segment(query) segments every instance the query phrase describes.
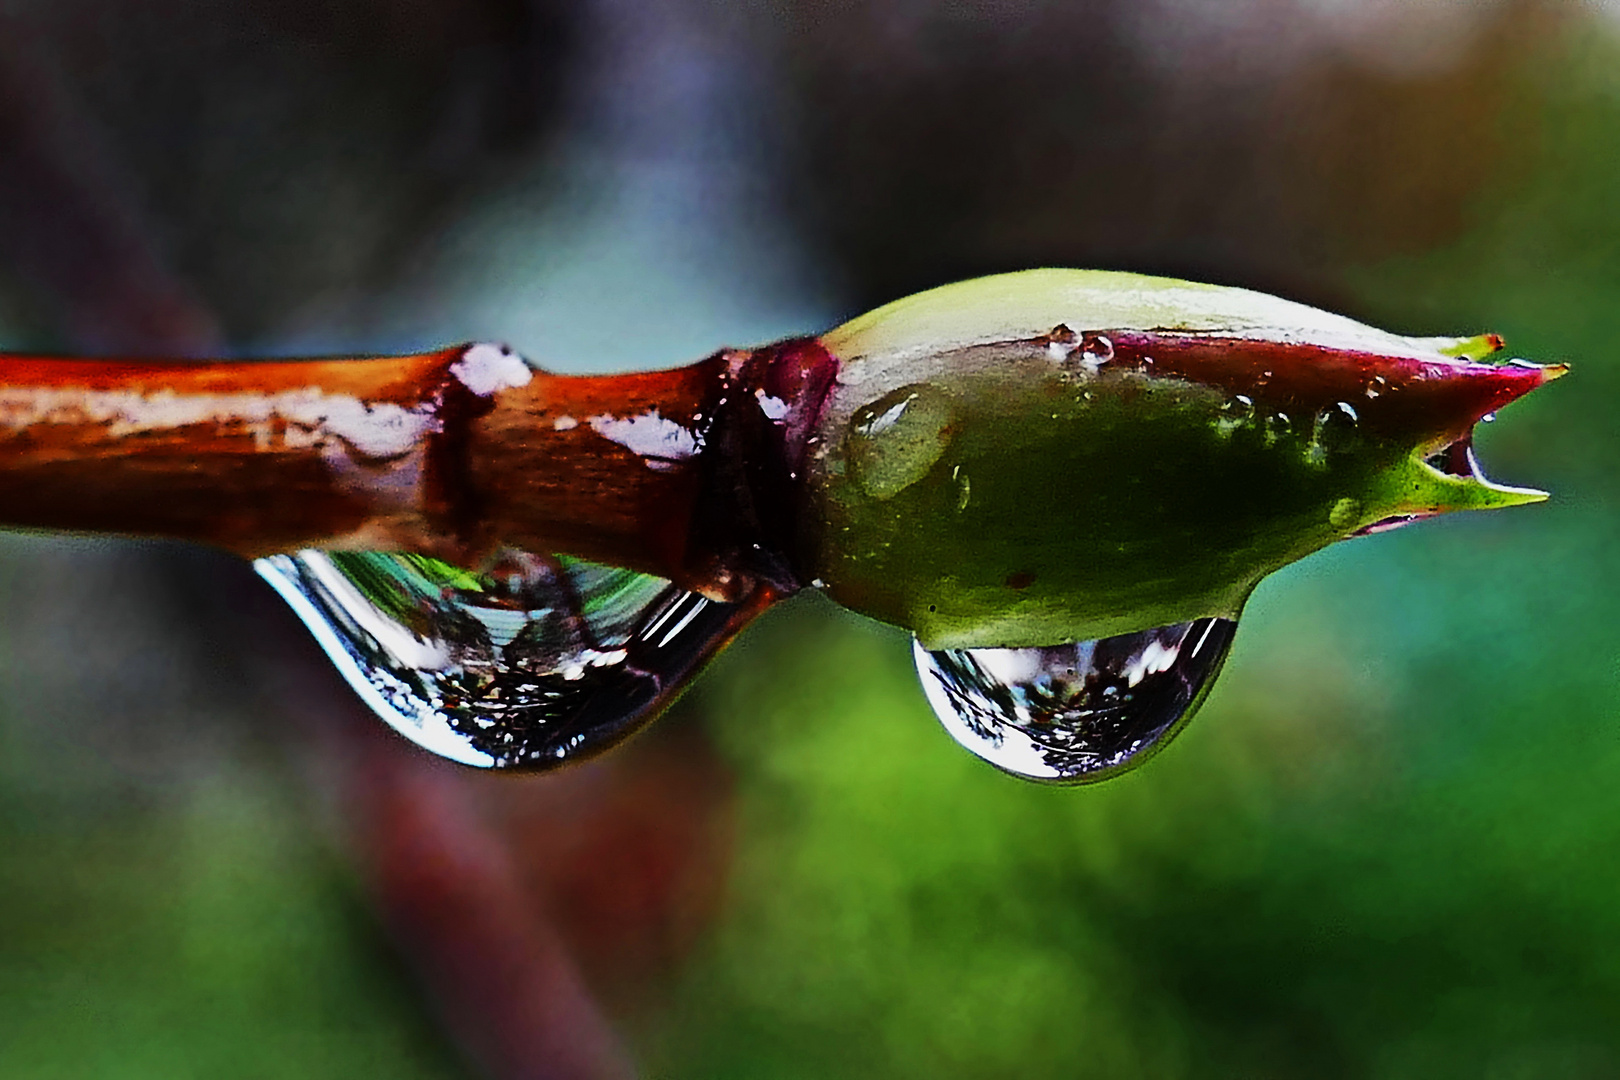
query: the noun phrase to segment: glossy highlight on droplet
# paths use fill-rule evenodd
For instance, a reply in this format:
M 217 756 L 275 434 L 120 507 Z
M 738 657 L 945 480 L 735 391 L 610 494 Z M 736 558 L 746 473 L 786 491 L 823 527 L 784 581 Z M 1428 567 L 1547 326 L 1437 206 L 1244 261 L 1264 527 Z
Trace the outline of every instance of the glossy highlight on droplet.
M 1358 436 L 1359 416 L 1355 408 L 1347 402 L 1340 401 L 1317 411 L 1313 421 L 1311 439 L 1306 449 L 1306 457 L 1312 464 L 1320 466 L 1326 465 L 1330 456 L 1342 453 L 1354 446 Z
M 1239 430 L 1253 424 L 1256 411 L 1254 401 L 1248 396 L 1240 394 L 1234 396 L 1223 404 L 1215 421 L 1215 429 L 1222 437 L 1229 437 Z
M 943 455 L 950 441 L 952 410 L 948 397 L 929 385 L 905 386 L 857 412 L 849 425 L 849 452 L 851 469 L 865 492 L 878 499 L 890 499 L 926 476 Z
M 1080 347 L 1082 362 L 1088 369 L 1094 370 L 1112 361 L 1115 355 L 1115 347 L 1110 338 L 1101 334 L 1086 334 L 1081 340 Z
M 356 691 L 386 722 L 425 749 L 466 764 L 500 769 L 547 768 L 600 752 L 656 717 L 702 663 L 759 610 L 763 603 L 722 603 L 680 588 L 664 579 L 578 560 L 508 550 L 477 574 L 425 556 L 376 552 L 305 551 L 257 559 L 257 571 L 287 600 Z
M 939 720 L 957 742 L 984 760 L 1017 777 L 1056 783 L 1086 783 L 1105 779 L 1135 766 L 1166 744 L 1192 716 L 1228 654 L 1237 628 L 1233 619 L 1205 618 L 1103 639 L 1050 647 L 929 650 L 914 641 L 914 657 L 925 693 Z

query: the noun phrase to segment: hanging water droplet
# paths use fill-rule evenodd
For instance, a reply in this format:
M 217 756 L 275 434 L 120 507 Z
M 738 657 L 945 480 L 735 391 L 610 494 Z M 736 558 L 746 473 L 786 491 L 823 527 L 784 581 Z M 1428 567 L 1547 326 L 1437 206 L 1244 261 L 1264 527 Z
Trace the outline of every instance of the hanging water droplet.
M 1494 423 L 1497 418 L 1497 414 L 1494 412 L 1486 412 L 1481 418 L 1481 422 L 1486 423 Z
M 1237 623 L 1225 618 L 1205 618 L 1108 638 L 1052 647 L 971 649 L 930 651 L 914 642 L 915 660 L 927 698 L 945 728 L 961 745 L 1002 770 L 1027 779 L 1073 783 L 1100 780 L 1130 768 L 1164 745 L 1181 727 L 1201 701 L 1230 649 Z
M 391 726 L 433 753 L 468 764 L 497 768 L 545 768 L 603 751 L 655 717 L 705 660 L 748 621 L 762 605 L 720 603 L 678 587 L 664 579 L 573 559 L 510 551 L 476 574 L 423 555 L 373 552 L 307 551 L 258 559 L 255 568 L 292 606 L 355 690 Z

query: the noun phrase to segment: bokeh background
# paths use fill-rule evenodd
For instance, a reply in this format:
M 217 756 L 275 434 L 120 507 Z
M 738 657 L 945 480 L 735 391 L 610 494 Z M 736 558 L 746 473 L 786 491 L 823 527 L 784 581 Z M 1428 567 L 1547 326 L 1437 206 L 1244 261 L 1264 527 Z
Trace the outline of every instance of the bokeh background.
M 1620 1076 L 1620 185 L 1620 5 L 1522 0 L 738 0 L 40 0 L 0 1 L 0 344 L 18 350 L 205 356 L 408 350 L 499 337 L 558 371 L 669 366 L 733 345 L 817 330 L 903 293 L 970 275 L 1046 264 L 1134 269 L 1261 288 L 1409 333 L 1503 332 L 1515 354 L 1577 371 L 1479 433 L 1492 475 L 1556 491 L 1545 507 L 1443 521 L 1338 546 L 1263 583 L 1211 701 L 1176 745 L 1139 772 L 1095 789 L 1045 790 L 1006 778 L 957 749 L 927 713 L 902 635 L 802 597 L 752 628 L 654 730 L 605 760 L 542 779 L 481 776 L 426 760 L 365 716 L 277 600 L 231 558 L 159 544 L 5 535 L 0 553 L 0 1077 L 1357 1077 L 1590 1078 Z

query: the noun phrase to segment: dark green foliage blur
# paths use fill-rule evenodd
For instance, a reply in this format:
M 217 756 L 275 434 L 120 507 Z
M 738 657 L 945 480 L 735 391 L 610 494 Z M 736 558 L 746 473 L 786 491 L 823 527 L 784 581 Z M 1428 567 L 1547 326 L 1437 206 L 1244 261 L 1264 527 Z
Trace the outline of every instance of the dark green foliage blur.
M 1004 777 L 953 745 L 927 711 L 903 636 L 807 599 L 771 613 L 729 650 L 687 700 L 736 776 L 735 843 L 721 912 L 648 1003 L 615 1018 L 651 1075 L 694 1078 L 953 1077 L 1601 1078 L 1620 1072 L 1620 255 L 1620 36 L 1578 25 L 1475 77 L 1502 91 L 1505 161 L 1457 160 L 1457 171 L 1489 171 L 1442 242 L 1312 264 L 1307 299 L 1404 333 L 1501 332 L 1513 354 L 1576 369 L 1478 432 L 1480 458 L 1493 478 L 1552 490 L 1548 505 L 1444 520 L 1341 545 L 1268 578 L 1251 602 L 1220 684 L 1180 740 L 1140 771 L 1094 789 L 1047 789 Z M 187 765 L 182 779 L 104 781 L 126 748 L 15 722 L 0 710 L 0 1077 L 448 1077 L 468 1074 L 370 915 L 350 871 L 310 824 L 309 791 L 274 767 L 216 766 L 265 756 L 252 736 Z M 151 640 L 152 670 L 121 685 L 130 702 L 158 701 L 164 671 L 219 662 L 218 650 Z M 222 695 L 131 709 L 142 729 L 175 742 L 165 708 L 226 722 L 249 710 Z M 91 640 L 7 622 L 0 647 L 22 656 L 68 656 Z M 36 540 L 6 543 L 0 586 L 14 596 L 50 556 Z M 94 613 L 98 633 L 117 634 L 136 606 L 164 603 L 156 585 Z M 48 717 L 16 661 L 4 673 L 5 711 Z
M 0 814 L 0 1069 L 5 1078 L 94 1077 L 136 1078 L 385 1076 L 411 1080 L 460 1075 L 454 1052 L 422 1016 L 368 917 L 346 887 L 343 873 L 301 827 L 306 817 L 281 794 L 240 776 L 218 778 L 211 790 L 196 791 L 183 807 L 124 806 L 114 813 L 84 813 L 7 791 Z

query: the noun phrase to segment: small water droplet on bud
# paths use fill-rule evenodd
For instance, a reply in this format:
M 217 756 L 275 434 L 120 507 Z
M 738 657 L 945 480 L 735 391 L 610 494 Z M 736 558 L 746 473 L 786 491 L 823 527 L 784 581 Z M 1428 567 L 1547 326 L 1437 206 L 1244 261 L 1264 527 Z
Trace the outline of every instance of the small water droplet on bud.
M 933 387 L 921 384 L 903 387 L 856 411 L 850 421 L 846 453 L 855 479 L 867 493 L 878 499 L 891 498 L 922 478 L 935 466 L 950 442 L 952 408 L 948 397 Z
M 1095 368 L 1114 360 L 1115 348 L 1113 342 L 1107 336 L 1099 334 L 1085 334 L 1081 341 L 1082 361 L 1089 367 Z
M 1058 362 L 1066 361 L 1079 346 L 1080 340 L 1079 335 L 1065 324 L 1059 323 L 1046 335 L 1048 356 L 1052 360 Z
M 1330 454 L 1339 453 L 1351 447 L 1358 438 L 1359 417 L 1353 406 L 1346 402 L 1337 402 L 1318 411 L 1313 421 L 1311 441 L 1306 450 L 1307 459 L 1314 465 L 1325 465 Z
M 1229 436 L 1239 429 L 1252 423 L 1255 415 L 1255 406 L 1253 400 L 1245 395 L 1236 395 L 1223 404 L 1215 423 L 1217 432 L 1224 436 Z

